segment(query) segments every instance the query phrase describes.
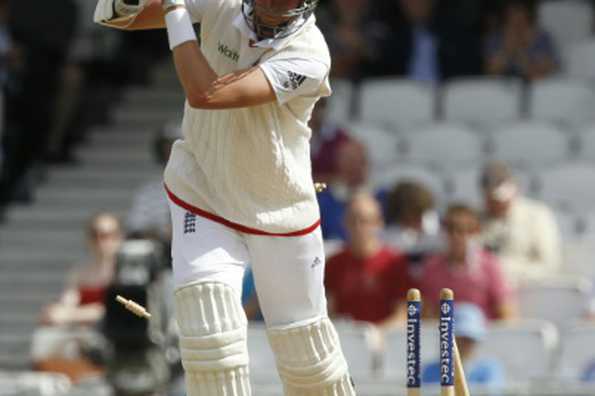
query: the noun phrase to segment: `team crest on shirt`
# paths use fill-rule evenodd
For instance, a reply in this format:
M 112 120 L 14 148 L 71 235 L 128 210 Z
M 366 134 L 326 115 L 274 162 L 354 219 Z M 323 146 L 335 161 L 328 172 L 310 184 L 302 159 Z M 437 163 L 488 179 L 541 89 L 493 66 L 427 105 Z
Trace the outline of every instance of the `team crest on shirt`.
M 285 89 L 289 89 L 294 90 L 301 86 L 305 81 L 306 80 L 306 76 L 290 71 L 288 71 L 287 79 L 283 82 L 283 86 Z
M 196 220 L 197 216 L 194 214 L 190 212 L 186 212 L 184 218 L 184 234 L 195 233 L 196 231 Z

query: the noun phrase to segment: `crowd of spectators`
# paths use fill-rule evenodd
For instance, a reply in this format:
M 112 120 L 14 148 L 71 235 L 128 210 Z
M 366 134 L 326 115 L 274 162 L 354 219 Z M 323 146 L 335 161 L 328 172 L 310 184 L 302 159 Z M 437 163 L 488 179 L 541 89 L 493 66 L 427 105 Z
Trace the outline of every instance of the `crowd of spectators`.
M 560 54 L 550 34 L 537 24 L 537 0 L 465 1 L 402 0 L 373 5 L 369 0 L 327 0 L 325 12 L 321 13 L 320 20 L 333 56 L 333 76 L 339 78 L 345 78 L 357 81 L 367 77 L 400 76 L 419 81 L 437 82 L 457 77 L 481 74 L 515 76 L 528 80 L 538 79 L 556 71 L 559 66 Z
M 121 92 L 127 85 L 147 82 L 149 67 L 167 53 L 166 38 L 159 32 L 138 32 L 126 34 L 112 30 L 97 28 L 92 25 L 90 2 L 82 0 L 64 0 L 54 3 L 38 0 L 25 2 L 16 0 L 1 0 L 0 6 L 0 210 L 11 202 L 33 202 L 35 187 L 43 180 L 48 164 L 75 164 L 74 147 L 85 139 L 85 133 L 91 126 L 109 122 L 109 110 L 117 101 Z
M 320 194 L 322 218 L 342 216 L 334 221 L 335 227 L 323 229 L 323 235 L 329 244 L 339 237 L 343 250 L 329 258 L 327 265 L 329 291 L 335 294 L 337 289 L 346 294 L 348 287 L 338 282 L 343 271 L 353 277 L 358 260 L 354 260 L 353 255 L 361 258 L 374 257 L 373 253 L 363 254 L 360 246 L 374 246 L 379 253 L 382 246 L 395 254 L 392 266 L 401 275 L 383 277 L 391 280 L 393 292 L 404 298 L 407 288 L 419 287 L 428 302 L 426 312 L 429 317 L 437 317 L 436 309 L 441 287 L 450 287 L 455 291 L 458 301 L 476 304 L 489 320 L 506 320 L 518 317 L 515 296 L 518 288 L 558 277 L 562 266 L 562 250 L 559 227 L 551 210 L 543 203 L 526 198 L 521 195 L 509 167 L 501 161 L 491 161 L 484 166 L 477 181 L 477 189 L 481 191 L 484 201 L 483 207 L 475 208 L 464 202 L 450 202 L 440 211 L 434 207 L 434 199 L 430 190 L 417 180 L 401 180 L 387 193 L 385 209 L 376 194 L 367 192 L 364 185 L 344 196 L 344 200 L 329 202 L 324 194 Z M 358 320 L 363 319 L 355 303 L 350 309 L 330 310 Z M 371 264 L 376 269 L 373 259 L 359 261 L 359 276 L 365 277 Z M 386 300 L 383 288 L 373 288 L 380 294 L 373 297 Z M 360 302 L 355 293 L 348 296 Z M 357 227 L 354 218 L 361 218 Z M 366 213 L 365 208 L 370 219 L 366 222 Z M 390 219 L 387 227 L 384 219 Z

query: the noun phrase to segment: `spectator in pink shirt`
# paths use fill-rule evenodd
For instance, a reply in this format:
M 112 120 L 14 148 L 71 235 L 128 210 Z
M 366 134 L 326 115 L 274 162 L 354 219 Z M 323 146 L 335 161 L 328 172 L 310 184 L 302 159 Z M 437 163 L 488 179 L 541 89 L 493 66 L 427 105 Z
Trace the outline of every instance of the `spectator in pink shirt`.
M 495 320 L 504 320 L 514 318 L 516 310 L 511 288 L 502 271 L 497 258 L 482 248 L 478 238 L 480 229 L 479 216 L 473 209 L 465 205 L 457 204 L 448 208 L 443 221 L 447 244 L 445 251 L 429 257 L 425 263 L 420 287 L 424 296 L 426 315 L 430 317 L 438 317 L 438 302 L 441 289 L 447 287 L 453 289 L 457 303 L 471 303 L 480 307 L 488 319 Z

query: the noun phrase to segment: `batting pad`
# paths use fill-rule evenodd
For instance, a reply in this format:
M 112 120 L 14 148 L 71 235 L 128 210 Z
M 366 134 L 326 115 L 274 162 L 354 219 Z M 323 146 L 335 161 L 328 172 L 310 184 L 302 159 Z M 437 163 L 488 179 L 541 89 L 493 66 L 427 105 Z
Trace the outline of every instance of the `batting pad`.
M 176 315 L 180 331 L 180 348 L 183 366 L 186 373 L 187 396 L 251 396 L 249 377 L 247 343 L 246 345 L 247 320 L 239 298 L 230 287 L 222 283 L 207 282 L 195 284 L 178 289 L 175 294 Z
M 351 396 L 355 394 L 348 372 L 348 367 L 342 352 L 336 331 L 328 318 L 323 318 L 312 324 L 300 326 L 268 329 L 269 340 L 276 357 L 277 365 L 280 376 L 284 384 L 286 396 Z

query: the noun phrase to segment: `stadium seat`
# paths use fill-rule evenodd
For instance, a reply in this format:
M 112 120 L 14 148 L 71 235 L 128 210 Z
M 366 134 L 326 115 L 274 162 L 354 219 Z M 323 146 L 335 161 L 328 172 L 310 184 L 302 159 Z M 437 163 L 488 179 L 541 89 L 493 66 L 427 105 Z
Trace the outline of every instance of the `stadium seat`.
M 384 129 L 371 124 L 356 123 L 348 125 L 348 129 L 356 139 L 360 141 L 366 146 L 371 163 L 372 171 L 379 169 L 385 169 L 386 166 L 398 159 L 399 136 Z
M 586 277 L 590 279 L 595 279 L 595 267 L 593 264 L 593 257 L 595 257 L 595 238 L 588 236 L 590 237 L 583 237 L 573 240 L 567 241 L 563 244 L 564 272 Z
M 565 272 L 571 274 L 582 276 L 595 280 L 595 265 L 593 265 L 593 257 L 595 257 L 595 212 L 590 213 L 570 214 L 562 215 L 558 214 L 558 220 L 560 223 L 563 235 L 564 263 Z M 564 232 L 565 228 L 563 217 L 572 217 L 574 224 L 569 224 L 570 227 L 574 226 L 574 234 L 571 228 L 569 233 Z
M 444 184 L 442 179 L 435 173 L 421 166 L 407 165 L 396 163 L 388 167 L 383 171 L 372 174 L 372 184 L 376 187 L 383 189 L 391 189 L 400 181 L 415 181 L 423 184 L 432 191 L 435 199 L 440 199 L 444 194 Z
M 433 121 L 435 112 L 435 91 L 432 85 L 403 79 L 374 79 L 363 83 L 361 94 L 361 118 L 362 122 L 376 123 L 387 126 L 402 132 L 409 132 L 413 126 Z
M 560 356 L 556 369 L 559 379 L 575 381 L 580 380 L 589 366 L 595 364 L 595 334 L 595 324 L 591 323 L 579 323 L 581 322 L 563 328 L 560 340 L 561 340 Z
M 575 127 L 581 125 L 595 118 L 593 110 L 595 107 L 595 95 L 592 89 L 582 80 L 557 78 L 551 78 L 534 83 L 530 90 L 529 99 L 530 117 L 536 120 L 561 123 L 567 126 Z
M 541 188 L 540 197 L 555 208 L 571 212 L 591 212 L 595 207 L 595 165 L 583 162 L 568 163 L 540 173 L 539 177 Z
M 511 79 L 485 78 L 473 78 L 456 80 L 447 84 L 444 88 L 443 99 L 443 109 L 444 117 L 447 122 L 464 123 L 483 129 L 489 128 L 499 123 L 517 121 L 521 116 L 522 87 L 520 81 Z
M 367 323 L 335 320 L 334 324 L 338 334 L 345 357 L 349 363 L 350 373 L 356 382 L 368 382 L 374 377 L 375 361 L 373 350 L 374 336 L 373 338 L 374 331 L 373 327 Z
M 527 168 L 534 168 L 558 164 L 568 158 L 570 149 L 568 137 L 555 127 L 544 123 L 536 122 L 524 122 L 507 126 L 493 132 L 490 137 L 491 140 L 492 154 L 497 159 L 505 161 L 516 167 Z
M 461 168 L 467 166 L 472 166 L 484 158 L 483 142 L 482 139 L 466 127 L 448 124 L 434 124 L 418 130 L 414 133 L 409 134 L 404 138 L 403 153 L 404 160 L 408 162 L 429 166 L 441 170 Z
M 340 123 L 344 123 L 352 120 L 353 118 L 352 106 L 353 94 L 353 84 L 347 80 L 338 79 L 331 81 L 331 86 L 333 93 L 328 102 L 328 117 L 334 121 Z
M 541 1 L 538 11 L 538 24 L 545 30 L 552 34 L 556 43 L 561 51 L 573 44 L 581 41 L 587 38 L 592 34 L 593 24 L 593 10 L 591 5 L 588 1 L 572 0 Z
M 589 79 L 594 80 L 595 78 L 595 39 L 590 39 L 573 45 L 568 52 L 566 69 L 569 76 L 575 78 Z
M 0 387 L 2 395 L 58 396 L 66 395 L 69 391 L 73 390 L 71 382 L 68 377 L 62 374 L 54 373 L 24 372 L 2 372 L 0 375 Z
M 592 287 L 591 282 L 587 279 L 580 277 L 559 277 L 545 280 L 520 287 L 518 291 L 518 295 L 521 317 L 532 319 L 541 319 L 550 321 L 558 324 L 562 324 L 579 319 L 585 314 L 586 305 L 589 298 Z
M 589 126 L 581 129 L 579 134 L 575 137 L 577 138 L 578 155 L 580 159 L 589 162 L 595 162 L 595 123 Z
M 485 337 L 485 341 L 480 344 L 476 353 L 477 358 L 486 358 L 495 359 L 503 363 L 506 371 L 506 379 L 511 382 L 525 383 L 533 380 L 546 378 L 551 372 L 553 353 L 558 341 L 557 329 L 551 322 L 536 320 L 520 320 L 508 323 L 497 323 L 491 324 Z
M 475 168 L 459 170 L 447 176 L 446 181 L 447 196 L 449 201 L 454 202 L 462 202 L 473 205 L 475 207 L 482 207 L 483 200 L 479 184 L 480 171 L 479 166 Z
M 579 226 L 579 217 L 575 213 L 556 210 L 554 214 L 560 230 L 563 243 L 564 242 L 568 242 L 576 240 L 580 238 L 582 233 Z

